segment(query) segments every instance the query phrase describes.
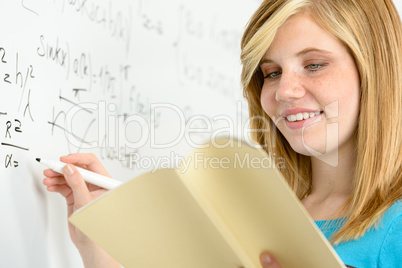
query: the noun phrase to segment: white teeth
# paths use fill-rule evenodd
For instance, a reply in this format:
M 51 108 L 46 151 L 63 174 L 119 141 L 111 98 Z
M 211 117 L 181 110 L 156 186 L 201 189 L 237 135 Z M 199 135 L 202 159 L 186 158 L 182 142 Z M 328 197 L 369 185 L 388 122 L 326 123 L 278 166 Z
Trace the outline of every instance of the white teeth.
M 287 116 L 288 121 L 289 121 L 293 122 L 297 120 L 297 119 L 296 115 L 291 115 Z
M 320 111 L 313 113 L 314 112 L 309 113 L 305 112 L 306 113 L 300 113 L 293 115 L 289 115 L 286 117 L 288 121 L 292 122 L 306 120 L 306 119 L 314 117 L 320 114 L 321 112 Z

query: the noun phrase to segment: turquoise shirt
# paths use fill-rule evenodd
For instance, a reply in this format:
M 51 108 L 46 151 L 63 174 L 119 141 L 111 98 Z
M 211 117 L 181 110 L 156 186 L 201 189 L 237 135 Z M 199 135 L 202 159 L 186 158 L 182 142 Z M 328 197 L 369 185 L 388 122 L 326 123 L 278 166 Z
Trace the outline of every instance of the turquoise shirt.
M 399 200 L 385 212 L 380 223 L 377 228 L 372 228 L 366 232 L 364 236 L 357 240 L 342 243 L 334 247 L 335 250 L 345 264 L 360 268 L 402 268 L 402 200 Z M 342 226 L 343 219 L 336 219 L 338 220 L 324 221 L 317 221 L 315 222 L 327 238 L 327 239 Z

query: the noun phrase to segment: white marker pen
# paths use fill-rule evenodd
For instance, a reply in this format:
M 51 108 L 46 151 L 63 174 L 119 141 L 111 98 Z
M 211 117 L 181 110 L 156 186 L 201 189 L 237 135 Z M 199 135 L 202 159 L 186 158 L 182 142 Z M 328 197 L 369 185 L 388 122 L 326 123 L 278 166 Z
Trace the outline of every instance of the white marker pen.
M 76 167 L 86 182 L 90 183 L 109 190 L 113 189 L 117 187 L 122 184 L 122 182 L 90 171 L 77 167 Z M 67 165 L 68 164 L 59 161 L 51 160 L 47 160 L 39 158 L 36 158 L 36 161 L 48 167 L 54 171 L 63 174 L 63 169 L 65 165 Z

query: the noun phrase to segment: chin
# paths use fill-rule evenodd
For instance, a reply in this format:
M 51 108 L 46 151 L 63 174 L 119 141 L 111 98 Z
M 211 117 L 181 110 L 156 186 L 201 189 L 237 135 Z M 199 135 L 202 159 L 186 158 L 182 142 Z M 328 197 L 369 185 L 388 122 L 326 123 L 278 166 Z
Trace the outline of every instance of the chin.
M 338 141 L 339 137 L 337 129 L 330 131 L 326 131 L 328 130 L 317 126 L 313 128 L 309 128 L 302 132 L 294 133 L 287 133 L 284 136 L 294 151 L 300 154 L 308 156 L 314 156 L 327 154 L 332 151 L 337 150 L 338 146 Z
M 305 156 L 313 156 L 313 155 L 305 146 L 301 145 L 293 145 L 291 144 L 292 149 L 297 153 Z
M 327 154 L 331 152 L 332 151 L 336 150 L 337 146 L 337 145 L 332 146 L 331 144 L 327 144 L 324 142 L 320 142 L 320 140 L 316 138 L 310 141 L 311 140 L 304 141 L 304 142 L 300 139 L 296 141 L 288 140 L 289 143 L 292 149 L 297 153 L 307 156 L 317 156 Z

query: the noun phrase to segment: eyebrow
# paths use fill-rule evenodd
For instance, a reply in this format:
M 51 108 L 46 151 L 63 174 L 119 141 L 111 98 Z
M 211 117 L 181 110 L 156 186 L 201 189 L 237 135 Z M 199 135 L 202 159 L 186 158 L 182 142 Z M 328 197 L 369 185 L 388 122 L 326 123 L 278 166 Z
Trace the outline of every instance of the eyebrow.
M 297 53 L 295 56 L 298 57 L 302 56 L 311 52 L 317 52 L 327 54 L 331 54 L 332 52 L 326 50 L 310 47 L 308 48 L 307 48 Z
M 294 55 L 296 57 L 300 57 L 306 54 L 313 52 L 317 52 L 325 54 L 332 54 L 332 52 L 325 50 L 312 47 L 308 47 L 299 52 Z M 273 63 L 273 60 L 269 59 L 263 58 L 260 63 L 260 65 L 269 63 Z

